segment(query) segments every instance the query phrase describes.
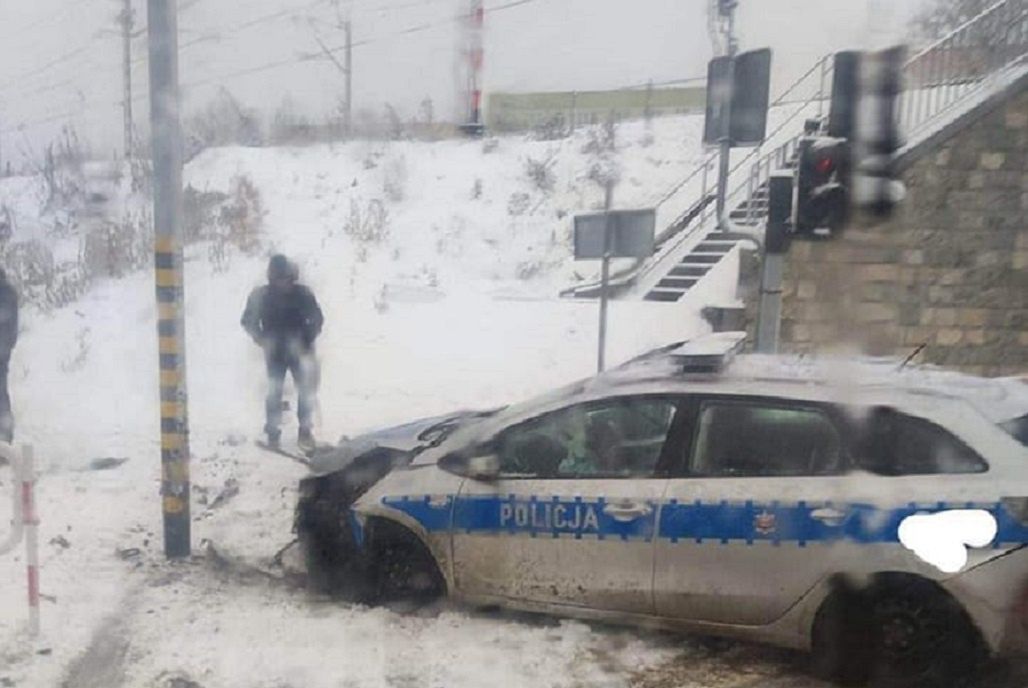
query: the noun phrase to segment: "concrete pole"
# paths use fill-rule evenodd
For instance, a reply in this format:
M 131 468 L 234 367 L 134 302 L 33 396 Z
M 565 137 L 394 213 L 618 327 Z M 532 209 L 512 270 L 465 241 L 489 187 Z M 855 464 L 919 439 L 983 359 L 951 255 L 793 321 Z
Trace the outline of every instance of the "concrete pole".
M 731 117 L 731 101 L 734 88 L 734 59 L 737 52 L 737 46 L 734 34 L 734 20 L 736 4 L 733 0 L 728 6 L 727 23 L 727 55 L 732 61 L 729 65 L 726 83 L 728 95 L 723 108 L 721 137 L 719 141 L 719 170 L 716 201 L 717 218 L 721 218 L 725 216 L 730 168 L 730 157 L 732 144 L 730 127 Z M 721 227 L 722 231 L 727 231 L 727 227 Z
M 187 557 L 191 552 L 188 422 L 188 406 L 184 320 L 184 284 L 182 262 L 181 220 L 182 208 L 182 160 L 179 101 L 178 54 L 176 0 L 148 0 L 149 64 L 154 185 L 155 275 L 159 339 L 161 446 L 161 488 L 165 552 L 168 558 Z
M 123 52 L 123 95 L 124 139 L 123 150 L 125 159 L 132 158 L 134 154 L 133 145 L 132 81 L 131 76 L 131 49 L 132 31 L 134 24 L 134 14 L 132 6 L 132 0 L 124 0 L 122 12 L 120 18 L 122 26 Z
M 609 296 L 608 291 L 609 269 L 613 240 L 613 235 L 612 217 L 610 212 L 612 207 L 613 181 L 608 180 L 605 187 L 605 214 L 604 246 L 601 267 L 601 283 L 599 329 L 598 350 L 598 372 L 603 372 L 605 368 L 605 358 Z

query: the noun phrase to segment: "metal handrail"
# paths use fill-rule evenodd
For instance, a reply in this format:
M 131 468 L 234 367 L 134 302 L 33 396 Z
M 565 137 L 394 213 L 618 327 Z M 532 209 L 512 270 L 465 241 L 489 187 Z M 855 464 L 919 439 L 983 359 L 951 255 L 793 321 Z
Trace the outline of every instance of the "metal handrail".
M 1028 53 L 1028 0 L 1001 0 L 911 57 L 904 65 L 904 80 L 906 85 L 898 104 L 900 126 L 908 138 L 927 126 L 941 114 L 978 91 L 989 77 L 1023 60 Z
M 813 104 L 825 101 L 830 89 L 828 75 L 832 68 L 831 55 L 823 57 L 793 82 L 769 105 L 769 109 L 780 106 L 814 74 L 818 72 L 819 84 L 814 94 L 801 101 L 800 106 L 781 122 L 766 139 L 772 139 L 796 120 L 798 116 Z M 752 170 L 761 170 L 759 178 L 753 188 L 754 193 L 770 176 L 773 159 L 778 158 L 784 161 L 789 157 L 799 136 L 795 136 L 761 156 L 761 147 L 756 147 L 741 160 L 731 167 L 729 175 L 730 181 L 756 157 L 756 162 L 752 163 L 751 172 L 741 183 L 729 189 L 728 200 L 732 201 L 753 183 Z M 658 252 L 665 254 L 678 248 L 698 231 L 709 225 L 714 213 L 704 205 L 699 215 L 699 221 L 695 223 L 691 231 L 683 232 L 684 226 L 673 232 L 664 231 L 657 245 Z M 661 198 L 657 205 L 659 207 L 699 174 L 707 171 L 716 159 L 716 155 L 705 156 L 703 163 Z M 626 272 L 637 270 L 633 280 L 643 278 L 656 268 L 660 262 L 659 257 L 655 256 L 644 264 L 631 267 Z M 716 179 L 710 179 L 705 175 L 699 198 L 701 202 L 716 188 Z M 693 206 L 686 210 L 668 225 L 668 229 L 673 229 L 689 214 Z M 676 238 L 673 245 L 667 243 Z M 581 285 L 582 289 L 591 285 Z M 664 250 L 666 244 L 671 247 Z M 747 200 L 753 198 L 751 193 Z

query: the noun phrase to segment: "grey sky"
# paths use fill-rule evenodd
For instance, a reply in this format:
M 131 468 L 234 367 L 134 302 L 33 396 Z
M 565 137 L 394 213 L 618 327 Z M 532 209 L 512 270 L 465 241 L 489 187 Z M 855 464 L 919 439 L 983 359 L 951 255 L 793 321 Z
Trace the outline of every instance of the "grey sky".
M 287 95 L 308 115 L 318 120 L 332 112 L 342 94 L 342 76 L 326 59 L 303 60 L 318 51 L 316 36 L 332 47 L 343 44 L 336 16 L 351 13 L 355 42 L 354 109 L 368 108 L 380 113 L 387 101 L 409 116 L 426 96 L 432 98 L 440 118 L 454 113 L 461 24 L 454 19 L 468 4 L 461 0 L 181 0 L 181 70 L 186 112 L 197 109 L 223 85 L 245 104 L 269 116 Z M 599 89 L 703 75 L 711 52 L 706 23 L 706 0 L 533 0 L 508 8 L 509 0 L 486 0 L 485 90 L 534 90 Z M 122 0 L 0 0 L 0 154 L 17 159 L 21 150 L 39 149 L 69 122 L 101 153 L 121 147 L 121 49 L 114 22 Z M 807 68 L 818 56 L 836 49 L 885 43 L 902 38 L 907 19 L 920 0 L 741 0 L 739 31 L 744 49 L 770 45 L 774 50 L 775 82 L 780 86 Z M 144 38 L 135 41 L 136 125 L 146 124 Z M 145 1 L 133 0 L 140 26 L 145 22 Z

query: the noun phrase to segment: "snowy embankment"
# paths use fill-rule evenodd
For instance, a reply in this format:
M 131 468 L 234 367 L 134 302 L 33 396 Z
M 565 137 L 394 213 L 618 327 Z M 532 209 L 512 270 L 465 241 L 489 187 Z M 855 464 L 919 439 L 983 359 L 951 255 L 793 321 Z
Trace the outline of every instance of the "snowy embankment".
M 188 165 L 185 182 L 200 192 L 227 192 L 240 176 L 252 180 L 264 212 L 255 251 L 213 251 L 209 242 L 188 245 L 186 273 L 195 551 L 205 539 L 232 560 L 264 567 L 291 538 L 291 519 L 300 467 L 252 447 L 262 423 L 263 368 L 259 355 L 237 324 L 248 291 L 261 281 L 267 254 L 281 250 L 296 259 L 327 314 L 319 351 L 323 366 L 318 431 L 323 440 L 422 415 L 509 402 L 590 374 L 595 367 L 596 303 L 561 301 L 555 295 L 581 268 L 570 260 L 570 215 L 599 203 L 601 190 L 587 179 L 589 131 L 552 143 L 506 138 L 494 142 L 366 143 L 304 149 L 210 150 Z M 20 441 L 34 444 L 42 472 L 40 483 L 43 636 L 33 641 L 26 636 L 22 554 L 0 557 L 0 682 L 18 686 L 276 686 L 481 685 L 625 685 L 636 671 L 668 658 L 674 644 L 640 633 L 605 631 L 577 623 L 532 623 L 451 610 L 423 618 L 308 599 L 296 590 L 212 567 L 207 556 L 172 565 L 161 557 L 155 312 L 151 273 L 145 270 L 97 284 L 70 305 L 47 312 L 27 308 L 10 375 Z M 700 117 L 623 125 L 619 131 L 620 207 L 648 205 L 694 165 Z M 610 361 L 702 331 L 701 297 L 730 298 L 732 276 L 727 272 L 678 306 L 629 301 L 612 303 Z M 0 509 L 6 509 L 9 472 L 0 468 Z M 529 157 L 545 165 L 539 181 L 526 174 Z M 102 458 L 126 459 L 112 468 L 95 469 Z M 0 182 L 0 200 L 10 201 L 11 188 Z

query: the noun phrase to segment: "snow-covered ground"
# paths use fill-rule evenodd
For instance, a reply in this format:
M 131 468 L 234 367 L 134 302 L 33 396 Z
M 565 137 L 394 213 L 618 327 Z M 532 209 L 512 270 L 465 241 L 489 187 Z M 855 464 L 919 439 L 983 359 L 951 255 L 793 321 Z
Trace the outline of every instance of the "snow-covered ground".
M 465 407 L 486 407 L 535 394 L 594 371 L 597 305 L 554 297 L 576 271 L 568 246 L 569 215 L 597 204 L 601 192 L 586 179 L 585 134 L 560 142 L 525 142 L 362 143 L 307 149 L 210 150 L 187 167 L 186 182 L 197 189 L 226 191 L 239 174 L 254 180 L 266 213 L 257 254 L 230 253 L 217 270 L 204 243 L 187 247 L 187 325 L 194 493 L 194 559 L 168 564 L 161 554 L 155 309 L 150 271 L 100 283 L 71 305 L 48 312 L 28 308 L 10 372 L 20 442 L 34 444 L 40 467 L 42 636 L 25 635 L 24 561 L 20 551 L 0 559 L 0 686 L 470 686 L 488 682 L 506 686 L 625 685 L 681 652 L 681 639 L 569 622 L 490 616 L 451 607 L 416 616 L 313 599 L 301 590 L 253 571 L 271 567 L 273 555 L 292 540 L 292 514 L 301 467 L 252 447 L 262 422 L 263 377 L 260 356 L 237 324 L 247 292 L 262 280 L 267 253 L 280 249 L 295 258 L 321 301 L 328 321 L 319 348 L 323 369 L 318 432 L 326 440 L 395 421 Z M 694 159 L 697 118 L 678 118 L 622 127 L 623 206 L 641 205 L 689 168 Z M 629 301 L 612 303 L 610 360 L 616 360 L 704 330 L 698 311 L 706 301 L 730 298 L 734 277 L 726 267 L 678 306 Z M 380 243 L 358 243 L 343 231 L 353 205 L 363 211 L 377 198 L 388 213 L 389 236 Z M 526 157 L 552 161 L 553 188 L 538 189 L 524 174 Z M 112 468 L 95 468 L 101 458 L 126 459 Z M 0 469 L 0 491 L 11 487 L 8 469 Z M 384 187 L 389 178 L 403 187 L 390 198 Z M 18 203 L 11 187 L 0 187 L 0 197 Z

